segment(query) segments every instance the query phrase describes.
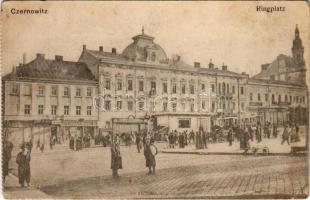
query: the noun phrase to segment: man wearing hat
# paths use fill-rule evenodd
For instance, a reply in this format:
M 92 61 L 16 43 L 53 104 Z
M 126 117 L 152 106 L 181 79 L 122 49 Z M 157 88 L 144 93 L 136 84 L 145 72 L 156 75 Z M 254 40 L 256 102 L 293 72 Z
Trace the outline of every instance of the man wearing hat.
M 113 178 L 117 178 L 119 177 L 118 173 L 118 169 L 122 169 L 122 159 L 120 151 L 120 141 L 119 136 L 116 136 L 114 140 L 113 142 L 112 140 L 111 151 L 111 164 L 112 174 Z
M 16 162 L 18 165 L 18 176 L 21 187 L 24 187 L 24 184 L 26 180 L 27 186 L 28 187 L 29 187 L 31 175 L 30 170 L 30 160 L 31 160 L 29 148 L 27 145 L 23 144 L 21 148 L 23 150 L 17 154 Z
M 155 156 L 157 153 L 157 148 L 153 143 L 150 136 L 148 135 L 146 138 L 146 142 L 144 150 L 144 154 L 146 161 L 146 167 L 150 168 L 148 174 L 155 174 L 155 170 L 156 164 Z
M 290 144 L 289 140 L 290 138 L 290 133 L 288 129 L 288 125 L 285 125 L 282 136 L 282 140 L 281 144 L 282 144 L 286 141 L 289 146 Z

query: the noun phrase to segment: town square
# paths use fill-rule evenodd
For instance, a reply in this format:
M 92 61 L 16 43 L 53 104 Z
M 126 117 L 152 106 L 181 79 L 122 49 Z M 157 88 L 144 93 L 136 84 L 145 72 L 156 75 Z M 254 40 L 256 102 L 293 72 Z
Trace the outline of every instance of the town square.
M 181 2 L 140 2 L 135 5 L 130 2 L 94 2 L 90 4 L 83 2 L 31 2 L 27 4 L 7 3 L 4 7 L 5 44 L 2 83 L 2 179 L 3 197 L 9 199 L 142 199 L 146 198 L 157 199 L 273 199 L 306 198 L 309 192 L 308 172 L 309 116 L 309 54 L 309 26 L 302 19 L 310 13 L 303 12 L 296 16 L 293 11 L 304 11 L 304 4 L 285 2 L 279 4 L 247 2 L 245 6 L 254 12 L 247 12 L 236 2 Z M 11 10 L 46 10 L 37 18 L 29 14 L 28 18 L 21 18 L 22 14 L 11 14 Z M 257 7 L 279 6 L 284 9 L 280 12 L 261 12 Z M 30 23 L 28 29 L 13 26 L 13 22 Z M 239 16 L 232 16 L 235 11 L 245 11 Z M 257 20 L 255 25 L 244 16 Z M 46 32 L 34 38 L 38 30 Z M 131 15 L 126 15 L 125 9 L 132 10 Z M 19 31 L 25 33 L 10 39 Z M 74 10 L 79 10 L 82 14 L 78 15 Z

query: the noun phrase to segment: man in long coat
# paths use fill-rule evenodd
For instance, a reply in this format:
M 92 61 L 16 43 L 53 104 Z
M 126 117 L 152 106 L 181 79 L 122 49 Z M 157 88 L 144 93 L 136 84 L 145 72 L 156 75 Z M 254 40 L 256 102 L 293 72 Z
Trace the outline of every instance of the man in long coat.
M 141 145 L 141 137 L 139 132 L 137 133 L 136 134 L 136 142 L 135 140 L 138 152 L 139 153 L 140 153 Z
M 30 170 L 30 162 L 31 158 L 30 156 L 30 152 L 26 146 L 27 145 L 23 145 L 22 147 L 22 151 L 18 153 L 16 160 L 16 162 L 18 165 L 18 174 L 19 182 L 22 188 L 24 186 L 25 180 L 26 182 L 28 187 L 29 187 L 31 175 Z
M 286 140 L 289 146 L 290 144 L 289 140 L 290 138 L 290 133 L 288 129 L 288 126 L 286 125 L 283 132 L 282 136 L 282 140 L 281 144 L 283 144 Z
M 146 167 L 150 168 L 148 174 L 155 174 L 155 170 L 156 164 L 155 156 L 157 153 L 157 149 L 155 145 L 151 142 L 151 138 L 149 136 L 146 138 L 146 142 L 144 150 L 144 154 L 146 161 Z
M 7 176 L 9 172 L 9 162 L 11 158 L 11 154 L 12 152 L 13 146 L 12 142 L 5 140 L 3 146 L 3 150 L 2 155 L 3 153 L 2 160 L 2 178 L 3 184 L 4 186 L 5 178 Z
M 227 139 L 229 143 L 229 146 L 232 146 L 233 138 L 233 133 L 231 127 L 228 132 Z
M 120 150 L 120 141 L 119 137 L 116 137 L 113 142 L 112 140 L 111 151 L 111 164 L 112 174 L 113 178 L 117 178 L 119 177 L 118 173 L 118 169 L 122 169 L 122 160 Z
M 200 132 L 196 131 L 195 142 L 196 149 L 199 149 L 199 133 Z

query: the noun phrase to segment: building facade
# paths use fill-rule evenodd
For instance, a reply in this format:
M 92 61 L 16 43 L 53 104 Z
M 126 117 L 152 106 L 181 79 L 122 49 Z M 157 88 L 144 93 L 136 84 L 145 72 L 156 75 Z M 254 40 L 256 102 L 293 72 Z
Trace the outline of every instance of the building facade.
M 10 135 L 11 140 L 20 142 L 23 142 L 19 140 L 28 141 L 33 137 L 39 137 L 41 141 L 45 141 L 49 142 L 49 138 L 53 135 L 57 136 L 57 139 L 65 139 L 59 137 L 68 137 L 68 133 L 81 134 L 85 133 L 94 134 L 97 127 L 98 113 L 93 106 L 93 98 L 97 92 L 97 82 L 89 70 L 87 66 L 83 63 L 64 61 L 62 56 L 55 56 L 54 60 L 45 59 L 43 54 L 37 54 L 36 60 L 26 63 L 14 68 L 12 72 L 3 78 L 3 86 L 4 96 L 3 94 L 4 129 L 6 134 Z
M 88 50 L 84 45 L 79 61 L 87 63 L 99 83 L 99 92 L 104 108 L 99 110 L 99 127 L 107 127 L 112 124 L 111 119 L 116 118 L 127 118 L 132 115 L 135 119 L 140 119 L 152 117 L 154 130 L 166 127 L 170 129 L 197 130 L 201 126 L 210 132 L 211 125 L 215 123 L 215 119 L 219 116 L 232 117 L 237 118 L 241 109 L 245 109 L 245 104 L 246 100 L 245 95 L 246 81 L 249 75 L 243 74 L 239 74 L 228 70 L 227 66 L 215 67 L 211 61 L 207 68 L 200 66 L 200 62 L 195 62 L 192 66 L 184 63 L 180 57 L 169 59 L 163 49 L 159 45 L 154 42 L 154 38 L 143 33 L 132 38 L 134 41 L 119 54 L 114 47 L 111 52 L 104 52 L 102 46 L 97 50 Z M 132 126 L 133 130 L 137 130 L 139 128 Z
M 280 55 L 275 62 L 262 66 L 262 72 L 250 78 L 248 74 L 230 71 L 226 65 L 216 67 L 211 60 L 208 66 L 201 66 L 198 61 L 190 65 L 184 62 L 180 56 L 168 58 L 163 48 L 154 42 L 155 38 L 144 33 L 133 37 L 133 41 L 120 53 L 114 48 L 109 52 L 103 51 L 102 45 L 96 50 L 90 50 L 84 45 L 78 62 L 64 61 L 61 56 L 56 56 L 54 60 L 45 59 L 43 54 L 38 54 L 36 59 L 13 69 L 12 73 L 3 77 L 4 105 L 4 120 L 7 128 L 11 131 L 16 129 L 31 133 L 40 132 L 44 128 L 48 132 L 55 132 L 59 135 L 66 135 L 70 133 L 87 133 L 94 134 L 110 131 L 121 133 L 127 131 L 138 131 L 143 129 L 156 130 L 197 130 L 201 127 L 210 132 L 212 125 L 227 126 L 234 124 L 244 125 L 249 123 L 268 122 L 282 124 L 288 121 L 307 122 L 308 114 L 304 115 L 299 113 L 308 113 L 308 103 L 307 86 L 305 80 L 306 67 L 303 57 L 303 49 L 298 29 L 296 28 L 292 51 L 293 57 Z

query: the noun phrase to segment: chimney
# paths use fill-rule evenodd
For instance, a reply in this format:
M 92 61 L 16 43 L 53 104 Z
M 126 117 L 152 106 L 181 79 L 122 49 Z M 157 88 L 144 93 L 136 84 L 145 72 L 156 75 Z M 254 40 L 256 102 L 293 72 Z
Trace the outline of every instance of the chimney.
M 14 65 L 12 68 L 12 72 L 13 74 L 16 73 L 16 67 Z
M 268 68 L 269 64 L 262 64 L 261 67 L 261 71 L 266 71 Z
M 214 69 L 214 64 L 213 63 L 209 63 L 209 69 Z
M 55 55 L 55 61 L 62 62 L 63 60 L 63 56 L 59 55 Z
M 26 63 L 26 53 L 23 53 L 23 65 L 27 64 Z
M 83 50 L 86 50 L 86 46 L 87 45 L 83 44 Z
M 99 51 L 102 52 L 103 52 L 103 46 L 99 46 Z
M 209 69 L 214 69 L 214 64 L 212 63 L 212 59 L 210 59 L 209 65 Z
M 37 59 L 44 59 L 45 55 L 40 53 L 37 53 L 36 56 Z
M 225 71 L 227 71 L 227 65 L 222 64 L 224 65 L 222 65 L 222 70 Z
M 117 51 L 116 48 L 112 48 L 112 54 L 116 54 Z
M 200 68 L 200 62 L 194 62 L 194 67 L 196 68 Z

